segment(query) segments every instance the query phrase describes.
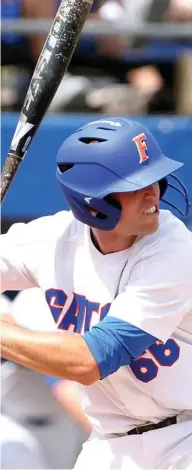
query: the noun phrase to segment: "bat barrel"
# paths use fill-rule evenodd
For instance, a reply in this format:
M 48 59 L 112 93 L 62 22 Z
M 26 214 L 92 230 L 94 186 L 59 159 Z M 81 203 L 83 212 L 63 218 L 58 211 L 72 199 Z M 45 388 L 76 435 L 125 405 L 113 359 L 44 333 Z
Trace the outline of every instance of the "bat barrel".
M 23 113 L 27 117 L 27 121 L 35 125 L 42 119 L 55 94 L 63 76 L 67 69 L 71 58 L 74 51 L 80 34 L 91 7 L 93 0 L 63 0 L 61 3 L 43 49 L 36 66 L 23 106 Z

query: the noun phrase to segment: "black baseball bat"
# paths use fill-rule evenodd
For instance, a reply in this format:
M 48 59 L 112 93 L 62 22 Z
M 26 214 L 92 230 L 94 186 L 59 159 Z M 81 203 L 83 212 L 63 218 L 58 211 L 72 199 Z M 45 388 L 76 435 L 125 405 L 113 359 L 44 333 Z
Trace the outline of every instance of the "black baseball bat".
M 20 165 L 24 158 L 46 112 L 68 67 L 70 61 L 78 41 L 82 29 L 87 18 L 94 0 L 62 0 L 39 58 L 29 85 L 15 132 L 2 170 L 1 181 L 1 204 L 4 199 Z

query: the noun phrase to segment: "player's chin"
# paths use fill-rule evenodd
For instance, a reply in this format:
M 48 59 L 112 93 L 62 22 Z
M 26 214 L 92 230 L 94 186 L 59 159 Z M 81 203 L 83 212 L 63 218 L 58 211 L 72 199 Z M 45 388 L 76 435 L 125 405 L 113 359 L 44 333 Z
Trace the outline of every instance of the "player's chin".
M 157 213 L 153 214 L 149 214 L 151 215 L 143 214 L 143 231 L 145 234 L 149 234 L 154 232 L 158 229 L 159 225 L 159 217 Z

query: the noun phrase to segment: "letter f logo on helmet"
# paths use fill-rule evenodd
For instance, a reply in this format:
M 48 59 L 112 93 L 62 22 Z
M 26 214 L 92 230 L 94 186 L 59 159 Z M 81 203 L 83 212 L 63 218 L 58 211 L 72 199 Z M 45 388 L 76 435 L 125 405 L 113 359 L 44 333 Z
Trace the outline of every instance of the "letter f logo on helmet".
M 139 153 L 140 159 L 139 163 L 141 164 L 149 158 L 147 154 L 146 153 L 147 150 L 146 137 L 145 133 L 141 133 L 132 139 L 133 143 L 134 141 L 136 145 Z

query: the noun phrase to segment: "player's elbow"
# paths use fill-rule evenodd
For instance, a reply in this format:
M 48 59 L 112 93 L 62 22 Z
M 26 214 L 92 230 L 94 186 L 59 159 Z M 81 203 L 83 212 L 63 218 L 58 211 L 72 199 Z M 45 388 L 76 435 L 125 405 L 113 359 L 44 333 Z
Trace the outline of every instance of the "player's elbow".
M 91 385 L 100 379 L 100 372 L 97 364 L 94 358 L 92 357 L 86 365 L 85 369 L 82 372 L 79 378 L 79 383 L 80 383 L 85 386 Z

